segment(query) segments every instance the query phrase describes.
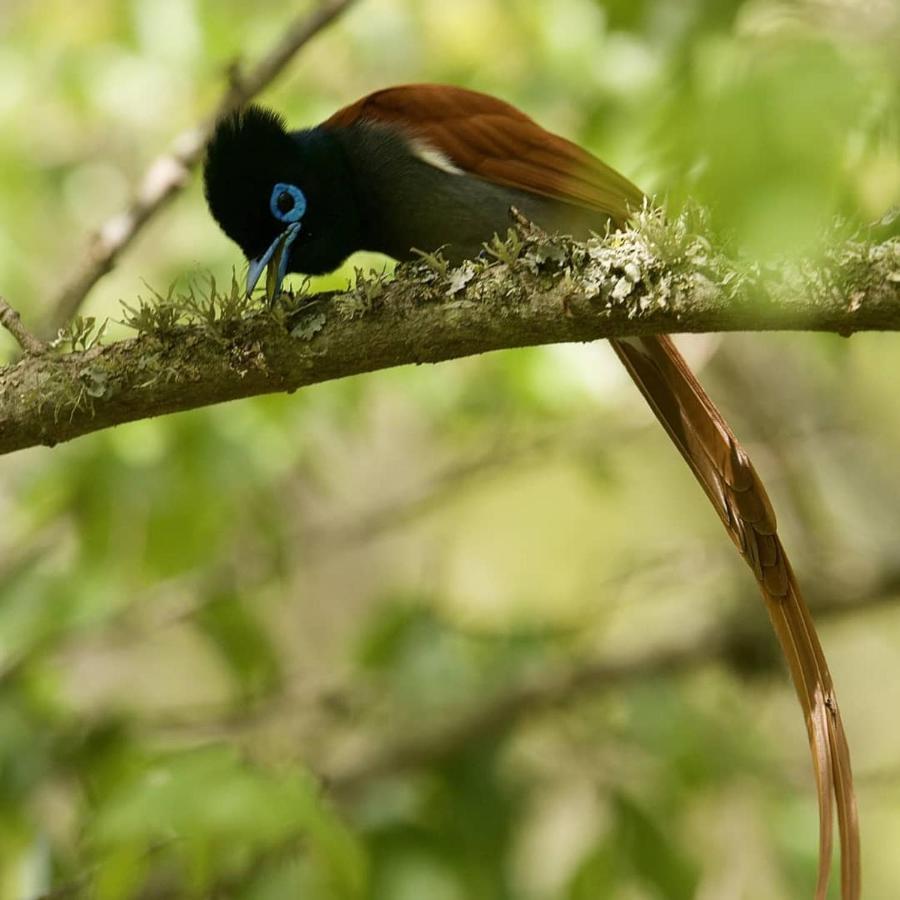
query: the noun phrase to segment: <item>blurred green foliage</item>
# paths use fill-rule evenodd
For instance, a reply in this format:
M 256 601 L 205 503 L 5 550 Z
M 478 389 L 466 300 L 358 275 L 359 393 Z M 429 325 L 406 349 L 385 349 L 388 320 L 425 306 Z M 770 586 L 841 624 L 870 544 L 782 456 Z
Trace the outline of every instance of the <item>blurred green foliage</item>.
M 677 674 L 642 674 L 477 728 L 454 744 L 451 727 L 494 698 L 593 660 L 648 653 L 734 623 L 765 625 L 749 579 L 697 490 L 603 348 L 551 347 L 387 372 L 134 425 L 4 459 L 0 496 L 0 899 L 174 897 L 573 900 L 808 896 L 815 876 L 816 812 L 801 721 L 784 674 L 768 657 L 702 660 Z M 814 253 L 835 216 L 867 224 L 900 199 L 900 12 L 894 2 L 843 0 L 366 0 L 306 50 L 264 98 L 299 126 L 383 84 L 427 80 L 459 83 L 506 97 L 676 205 L 690 195 L 709 205 L 719 232 L 751 259 Z M 900 366 L 896 336 L 696 338 L 686 348 L 760 458 L 803 582 L 865 605 L 825 631 L 859 773 L 868 899 L 893 900 L 900 885 L 900 771 L 897 544 L 900 527 Z M 216 101 L 229 61 L 261 55 L 295 12 L 283 3 L 198 0 L 47 0 L 0 7 L 0 291 L 33 322 L 84 249 L 87 234 L 126 203 L 133 183 L 154 156 Z M 193 280 L 208 271 L 227 284 L 239 254 L 212 225 L 196 183 L 147 230 L 91 297 L 84 315 L 114 319 L 150 285 Z M 342 285 L 364 258 L 312 286 Z M 381 769 L 371 761 L 404 747 Z

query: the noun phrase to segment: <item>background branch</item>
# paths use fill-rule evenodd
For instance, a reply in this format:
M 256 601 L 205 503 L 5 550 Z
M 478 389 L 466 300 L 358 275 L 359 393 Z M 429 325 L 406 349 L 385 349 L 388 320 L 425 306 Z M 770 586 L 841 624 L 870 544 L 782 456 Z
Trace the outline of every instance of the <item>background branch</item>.
M 628 683 L 691 672 L 718 661 L 747 673 L 759 673 L 781 665 L 767 626 L 761 619 L 750 623 L 743 617 L 705 627 L 678 642 L 644 647 L 624 655 L 584 659 L 555 671 L 544 671 L 506 687 L 496 694 L 441 721 L 419 724 L 413 733 L 375 743 L 351 762 L 319 766 L 319 774 L 335 795 L 350 794 L 384 777 L 433 766 L 480 741 L 509 733 L 523 721 Z M 868 590 L 853 598 L 822 584 L 816 585 L 813 611 L 818 622 L 858 614 L 863 610 L 896 605 L 899 571 L 895 568 L 885 571 L 882 578 Z
M 133 202 L 127 209 L 107 220 L 94 235 L 81 263 L 64 283 L 54 299 L 42 330 L 47 337 L 54 336 L 59 329 L 71 320 L 94 285 L 113 268 L 118 257 L 155 215 L 187 185 L 190 171 L 202 158 L 206 143 L 217 120 L 253 98 L 271 83 L 300 49 L 355 2 L 355 0 L 323 0 L 312 13 L 305 13 L 294 20 L 267 54 L 248 72 L 242 74 L 236 65 L 229 70 L 229 86 L 213 113 L 201 125 L 184 132 L 174 139 L 168 150 L 151 163 L 137 188 Z
M 686 236 L 681 219 L 668 224 L 648 211 L 633 230 L 582 243 L 532 232 L 496 248 L 505 262 L 468 262 L 454 270 L 439 260 L 400 268 L 391 282 L 377 275 L 344 292 L 321 294 L 269 310 L 247 307 L 236 283 L 229 297 L 214 296 L 200 307 L 194 296 L 144 303 L 130 315 L 139 337 L 64 355 L 26 358 L 0 372 L 0 453 L 40 444 L 50 445 L 113 425 L 253 395 L 292 390 L 318 382 L 409 363 L 435 362 L 504 348 L 654 333 L 788 329 L 832 331 L 847 335 L 857 330 L 900 330 L 900 239 L 874 244 L 851 240 L 833 248 L 822 263 L 751 272 L 710 251 L 707 238 Z

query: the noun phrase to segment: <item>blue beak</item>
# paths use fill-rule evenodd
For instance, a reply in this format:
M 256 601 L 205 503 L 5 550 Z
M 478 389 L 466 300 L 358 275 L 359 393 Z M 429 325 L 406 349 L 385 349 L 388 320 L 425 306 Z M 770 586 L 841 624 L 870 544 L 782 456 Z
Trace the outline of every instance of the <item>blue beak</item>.
M 301 228 L 300 222 L 294 222 L 287 227 L 270 245 L 265 253 L 255 259 L 250 260 L 247 278 L 247 292 L 248 296 L 252 293 L 264 269 L 268 268 L 266 284 L 266 299 L 271 303 L 280 290 L 282 282 L 286 274 L 289 256 L 289 249 L 299 233 Z

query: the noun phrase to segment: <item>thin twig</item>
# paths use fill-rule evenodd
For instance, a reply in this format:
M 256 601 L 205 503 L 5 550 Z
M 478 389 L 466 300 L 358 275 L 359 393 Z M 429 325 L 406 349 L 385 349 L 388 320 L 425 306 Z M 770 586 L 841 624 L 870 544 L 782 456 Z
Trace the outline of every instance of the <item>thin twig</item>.
M 229 86 L 212 114 L 203 123 L 177 136 L 167 151 L 153 161 L 146 171 L 128 208 L 107 220 L 94 235 L 82 262 L 66 281 L 52 302 L 42 332 L 50 336 L 71 320 L 94 285 L 113 268 L 119 255 L 128 247 L 143 228 L 165 205 L 187 186 L 190 170 L 199 163 L 215 121 L 250 100 L 273 81 L 302 47 L 353 4 L 356 0 L 326 0 L 311 14 L 304 14 L 292 22 L 272 49 L 245 75 L 232 66 L 229 73 Z
M 31 333 L 23 323 L 19 314 L 4 298 L 0 296 L 0 324 L 10 332 L 24 351 L 31 355 L 38 355 L 44 353 L 48 349 L 47 344 Z

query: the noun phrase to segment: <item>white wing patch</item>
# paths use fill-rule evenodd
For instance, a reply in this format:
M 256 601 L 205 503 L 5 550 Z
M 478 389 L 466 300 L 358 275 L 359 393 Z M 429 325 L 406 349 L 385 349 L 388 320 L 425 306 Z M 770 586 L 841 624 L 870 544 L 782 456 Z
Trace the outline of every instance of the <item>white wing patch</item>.
M 424 139 L 416 136 L 408 142 L 413 155 L 425 163 L 449 174 L 458 175 L 464 174 L 463 170 L 456 165 L 447 155 L 433 146 Z

